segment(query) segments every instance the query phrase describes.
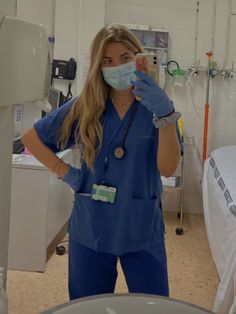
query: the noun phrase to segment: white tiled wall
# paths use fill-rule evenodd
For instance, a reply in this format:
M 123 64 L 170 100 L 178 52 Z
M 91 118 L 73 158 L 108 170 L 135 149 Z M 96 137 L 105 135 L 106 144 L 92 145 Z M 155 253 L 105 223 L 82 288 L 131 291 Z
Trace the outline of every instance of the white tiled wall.
M 55 35 L 54 54 L 53 59 L 68 60 L 72 57 L 77 59 L 78 43 L 79 18 L 78 18 L 80 3 L 80 1 L 76 0 L 70 0 L 66 1 L 62 0 L 57 0 L 55 4 Z M 67 85 L 64 81 L 60 80 L 54 80 L 54 87 L 62 91 L 65 96 L 67 93 Z M 72 85 L 72 93 L 74 96 L 77 86 L 76 80 L 74 81 Z
M 48 36 L 53 36 L 54 32 L 54 20 L 55 4 L 55 0 L 39 0 L 41 1 L 35 0 L 17 0 L 17 16 L 31 21 L 37 23 L 43 24 L 45 26 L 47 33 Z
M 55 7 L 55 38 L 54 57 L 57 59 L 63 59 L 68 60 L 71 56 L 75 57 L 77 50 L 77 39 L 78 25 L 79 21 L 77 20 L 79 8 L 79 1 L 75 0 L 64 1 L 62 0 L 57 0 Z
M 67 59 L 72 56 L 77 60 L 77 77 L 72 86 L 72 92 L 74 96 L 80 92 L 84 79 L 83 79 L 85 68 L 86 56 L 89 52 L 90 45 L 93 38 L 97 32 L 105 23 L 105 0 L 101 0 L 97 1 L 93 0 L 70 0 L 66 1 L 62 0 L 56 0 L 55 27 L 55 37 L 54 58 L 61 58 Z M 65 83 L 61 81 L 58 81 L 54 83 L 56 87 L 62 90 L 66 93 L 66 87 Z M 65 14 L 68 14 L 69 18 L 64 18 Z

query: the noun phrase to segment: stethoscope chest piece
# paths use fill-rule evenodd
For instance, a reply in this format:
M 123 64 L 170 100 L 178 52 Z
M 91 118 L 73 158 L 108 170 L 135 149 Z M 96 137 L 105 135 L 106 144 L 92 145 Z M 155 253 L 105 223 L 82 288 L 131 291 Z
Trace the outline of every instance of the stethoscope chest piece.
M 123 147 L 118 147 L 114 149 L 114 154 L 115 158 L 120 159 L 122 159 L 125 155 L 125 151 Z
M 115 148 L 113 152 L 114 156 L 116 159 L 120 159 L 124 158 L 126 151 L 125 153 L 124 145 L 129 129 L 133 121 L 137 108 L 137 104 L 136 101 L 133 105 L 132 103 L 132 110 L 129 117 L 129 120 L 125 128 L 122 140 L 118 147 Z

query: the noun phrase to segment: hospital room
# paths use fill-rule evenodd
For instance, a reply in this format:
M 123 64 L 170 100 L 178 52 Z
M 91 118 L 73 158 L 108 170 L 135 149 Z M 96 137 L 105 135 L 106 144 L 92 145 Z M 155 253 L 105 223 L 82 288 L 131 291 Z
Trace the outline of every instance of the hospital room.
M 236 0 L 0 0 L 0 314 L 48 314 L 52 313 L 111 314 L 202 314 L 206 313 L 236 314 L 236 40 Z

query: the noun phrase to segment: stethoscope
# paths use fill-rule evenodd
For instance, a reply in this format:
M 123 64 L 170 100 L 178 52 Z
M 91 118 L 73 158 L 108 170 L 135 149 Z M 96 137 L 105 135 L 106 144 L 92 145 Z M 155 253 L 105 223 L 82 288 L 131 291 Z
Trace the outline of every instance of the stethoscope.
M 124 158 L 126 153 L 125 148 L 125 143 L 128 133 L 133 121 L 135 114 L 137 110 L 138 103 L 136 101 L 131 105 L 129 119 L 125 128 L 120 144 L 116 147 L 114 148 L 112 152 L 114 157 L 118 160 L 120 160 Z M 106 141 L 107 141 L 106 145 L 106 149 L 104 161 L 104 177 L 103 184 L 106 180 L 106 174 L 108 169 L 109 161 L 109 147 L 111 143 L 119 131 L 122 126 L 118 127 L 113 134 L 109 140 L 108 141 L 109 118 L 109 114 L 107 111 L 107 115 L 104 122 L 103 127 L 106 125 Z
M 113 151 L 113 154 L 116 159 L 123 159 L 126 153 L 124 145 L 125 145 L 125 141 L 128 134 L 128 132 L 131 126 L 135 115 L 137 110 L 137 104 L 136 101 L 133 105 L 132 110 L 130 114 L 128 122 L 125 128 L 124 132 L 120 145 L 116 147 Z

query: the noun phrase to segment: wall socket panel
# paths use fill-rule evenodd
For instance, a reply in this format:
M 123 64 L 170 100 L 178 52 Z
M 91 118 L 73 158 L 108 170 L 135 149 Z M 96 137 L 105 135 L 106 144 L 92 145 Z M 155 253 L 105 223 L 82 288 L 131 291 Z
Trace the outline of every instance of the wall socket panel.
M 184 139 L 184 144 L 187 145 L 193 145 L 194 147 L 194 136 L 185 136 Z

